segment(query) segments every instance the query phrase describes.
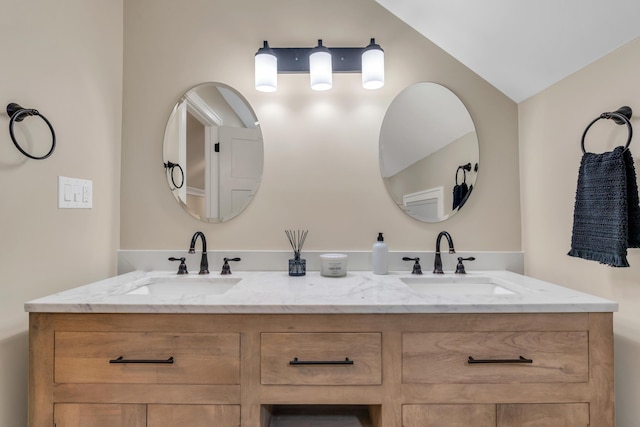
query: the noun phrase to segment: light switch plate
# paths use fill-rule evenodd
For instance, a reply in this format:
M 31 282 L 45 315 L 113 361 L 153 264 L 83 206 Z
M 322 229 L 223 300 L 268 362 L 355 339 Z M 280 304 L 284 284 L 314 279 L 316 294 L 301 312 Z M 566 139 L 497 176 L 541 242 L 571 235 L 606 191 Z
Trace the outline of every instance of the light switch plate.
M 67 209 L 92 209 L 92 197 L 93 193 L 92 188 L 92 181 L 88 180 L 58 176 L 58 208 Z

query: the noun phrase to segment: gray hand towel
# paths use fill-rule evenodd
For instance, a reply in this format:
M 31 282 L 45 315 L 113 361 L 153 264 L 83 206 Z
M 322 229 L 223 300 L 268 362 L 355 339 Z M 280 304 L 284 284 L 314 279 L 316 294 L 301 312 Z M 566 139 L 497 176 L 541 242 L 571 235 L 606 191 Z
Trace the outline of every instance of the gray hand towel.
M 613 151 L 600 154 L 584 153 L 579 171 L 574 212 L 573 230 L 571 248 L 568 255 L 598 262 L 616 267 L 628 267 L 627 248 L 640 247 L 640 210 L 635 169 L 631 152 L 623 147 L 617 147 Z

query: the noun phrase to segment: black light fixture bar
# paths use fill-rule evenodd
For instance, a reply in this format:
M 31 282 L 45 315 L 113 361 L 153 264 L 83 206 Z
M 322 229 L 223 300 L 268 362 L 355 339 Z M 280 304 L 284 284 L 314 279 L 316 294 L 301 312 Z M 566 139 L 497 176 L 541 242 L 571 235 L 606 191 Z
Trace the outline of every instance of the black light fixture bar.
M 278 73 L 285 74 L 309 73 L 310 69 L 309 64 L 309 57 L 313 48 L 271 48 L 278 59 Z M 355 48 L 351 47 L 343 48 L 329 48 L 332 58 L 332 71 L 335 73 L 362 73 L 362 55 L 364 48 Z
M 299 47 L 285 48 L 271 48 L 266 40 L 263 43 L 263 47 L 259 48 L 255 55 L 255 88 L 262 92 L 273 92 L 277 90 L 277 74 L 296 74 L 309 73 L 311 89 L 318 91 L 330 90 L 332 86 L 332 74 L 337 73 L 362 73 L 362 85 L 364 89 L 377 89 L 384 86 L 384 50 L 375 42 L 375 38 L 371 38 L 369 44 L 365 47 L 348 47 L 330 48 L 323 45 L 322 40 L 318 38 L 318 45 L 312 48 Z

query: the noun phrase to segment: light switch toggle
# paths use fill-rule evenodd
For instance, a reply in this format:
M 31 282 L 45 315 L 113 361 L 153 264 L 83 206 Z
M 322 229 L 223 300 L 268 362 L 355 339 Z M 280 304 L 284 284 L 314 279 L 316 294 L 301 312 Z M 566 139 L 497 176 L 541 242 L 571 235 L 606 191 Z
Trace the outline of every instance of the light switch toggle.
M 69 184 L 64 184 L 64 196 L 63 201 L 67 202 L 71 202 L 73 199 L 73 190 L 71 185 Z
M 58 178 L 58 208 L 69 209 L 92 209 L 92 196 L 93 192 L 91 180 L 87 180 L 60 176 Z

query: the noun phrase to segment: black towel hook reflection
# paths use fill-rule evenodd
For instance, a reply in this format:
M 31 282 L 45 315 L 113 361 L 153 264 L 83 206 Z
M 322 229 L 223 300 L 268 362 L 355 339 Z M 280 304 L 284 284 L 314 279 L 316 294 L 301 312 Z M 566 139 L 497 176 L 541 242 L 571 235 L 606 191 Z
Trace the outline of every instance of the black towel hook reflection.
M 21 107 L 19 104 L 15 103 L 8 104 L 6 109 L 7 113 L 11 119 L 10 121 L 9 128 L 10 135 L 13 142 L 17 149 L 24 155 L 32 159 L 41 160 L 48 158 L 54 151 L 56 144 L 55 132 L 50 122 L 36 109 L 29 109 Z M 35 156 L 25 151 L 17 141 L 14 132 L 14 123 L 23 121 L 27 116 L 38 116 L 46 123 L 50 130 L 52 137 L 52 144 L 50 150 L 44 156 Z
M 457 185 L 458 183 L 458 172 L 461 170 L 463 170 L 463 182 L 466 183 L 466 171 L 468 171 L 470 172 L 472 167 L 471 164 L 472 163 L 466 163 L 468 164 L 458 166 L 457 170 L 456 171 L 456 175 L 455 180 Z
M 164 167 L 170 177 L 171 182 L 173 183 L 174 189 L 179 189 L 183 187 L 185 178 L 183 168 L 177 163 L 173 163 L 169 161 L 165 163 L 164 162 Z M 181 184 L 179 185 L 176 184 L 174 176 L 174 169 L 177 167 L 180 172 L 181 176 Z
M 605 112 L 591 122 L 586 128 L 584 132 L 582 137 L 581 144 L 582 152 L 586 153 L 584 144 L 586 135 L 592 125 L 596 122 L 601 119 L 612 119 L 616 124 L 621 125 L 626 124 L 628 131 L 628 138 L 625 147 L 626 150 L 629 146 L 632 138 L 633 133 L 632 126 L 630 121 L 632 114 L 632 110 L 629 106 L 624 106 L 613 112 Z

